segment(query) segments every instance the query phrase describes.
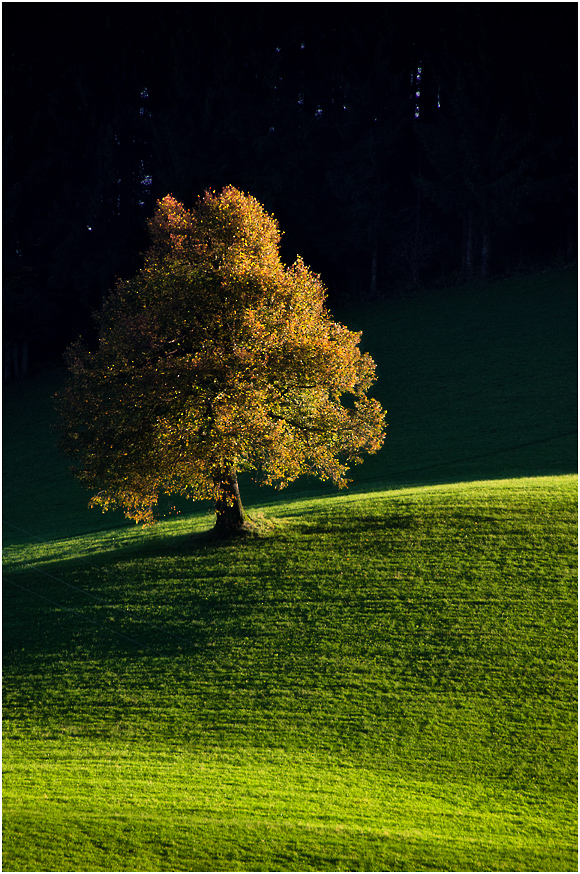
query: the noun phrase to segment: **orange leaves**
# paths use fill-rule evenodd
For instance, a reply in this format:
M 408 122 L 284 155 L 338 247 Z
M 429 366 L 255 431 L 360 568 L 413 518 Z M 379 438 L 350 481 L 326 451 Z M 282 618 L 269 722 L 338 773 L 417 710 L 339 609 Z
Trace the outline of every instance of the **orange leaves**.
M 169 251 L 179 252 L 184 251 L 187 238 L 191 231 L 196 218 L 189 212 L 170 194 L 157 202 L 157 209 L 155 215 L 148 223 L 153 245 L 149 255 L 165 253 Z
M 69 350 L 69 381 L 60 398 L 62 446 L 69 453 L 80 481 L 98 491 L 92 502 L 104 510 L 120 505 L 135 521 L 150 522 L 159 493 L 179 493 L 197 499 L 215 498 L 215 469 L 259 471 L 263 481 L 281 488 L 305 472 L 346 486 L 348 465 L 361 461 L 362 453 L 378 451 L 384 439 L 384 414 L 378 402 L 365 396 L 375 378 L 375 362 L 359 350 L 361 335 L 334 321 L 325 307 L 326 291 L 320 277 L 310 271 L 299 257 L 291 267 L 283 266 L 279 254 L 280 234 L 277 223 L 254 198 L 228 186 L 219 194 L 208 191 L 191 212 L 169 195 L 161 200 L 150 223 L 151 243 L 142 269 L 134 278 L 119 284 L 102 311 L 99 348 L 93 353 L 78 343 Z M 349 393 L 353 399 L 345 406 L 341 400 Z

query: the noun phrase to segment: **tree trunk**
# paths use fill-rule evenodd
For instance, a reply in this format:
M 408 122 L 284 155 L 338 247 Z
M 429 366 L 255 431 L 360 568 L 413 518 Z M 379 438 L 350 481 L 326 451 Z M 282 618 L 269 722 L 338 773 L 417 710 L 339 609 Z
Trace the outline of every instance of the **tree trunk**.
M 465 278 L 471 278 L 473 275 L 473 250 L 474 222 L 473 211 L 469 209 L 464 219 L 464 237 L 463 260 L 463 274 Z
M 487 219 L 484 219 L 482 237 L 482 245 L 481 268 L 481 275 L 484 279 L 488 276 L 489 268 L 489 262 L 490 240 Z
M 370 299 L 375 300 L 378 296 L 377 292 L 378 264 L 378 246 L 376 240 L 373 243 L 371 263 L 371 271 L 370 294 Z
M 18 340 L 5 343 L 3 349 L 3 380 L 4 382 L 25 377 L 28 373 L 28 340 Z
M 220 495 L 215 504 L 216 514 L 215 533 L 219 536 L 229 536 L 241 531 L 244 525 L 245 517 L 239 490 L 236 471 L 231 469 L 224 471 L 215 477 L 215 481 L 220 491 Z

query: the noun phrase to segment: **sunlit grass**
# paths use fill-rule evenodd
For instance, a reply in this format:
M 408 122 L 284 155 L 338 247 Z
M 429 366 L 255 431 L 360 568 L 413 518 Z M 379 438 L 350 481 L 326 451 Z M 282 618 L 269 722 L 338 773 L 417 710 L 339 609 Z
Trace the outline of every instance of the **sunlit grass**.
M 29 543 L 7 558 L 5 657 L 5 853 L 22 853 L 34 833 L 34 870 L 59 857 L 57 834 L 77 834 L 65 851 L 93 870 L 109 858 L 109 870 L 138 867 L 163 870 L 211 864 L 212 869 L 250 866 L 352 869 L 358 853 L 367 870 L 388 866 L 498 869 L 567 869 L 574 859 L 575 745 L 575 476 L 441 486 L 277 505 L 278 530 L 271 537 L 223 546 L 191 540 L 191 519 L 166 522 L 146 533 L 127 528 L 49 544 Z M 90 797 L 93 814 L 82 814 Z M 208 525 L 202 514 L 193 527 Z
M 298 756 L 279 750 L 205 751 L 203 755 L 178 747 L 166 750 L 70 740 L 66 745 L 27 749 L 37 763 L 32 770 L 24 755 L 10 757 L 10 775 L 21 786 L 17 804 L 10 800 L 9 858 L 18 870 L 33 870 L 36 859 L 48 870 L 206 870 L 478 870 L 565 869 L 572 860 L 573 805 L 566 812 L 561 802 L 481 784 L 421 781 L 303 751 Z

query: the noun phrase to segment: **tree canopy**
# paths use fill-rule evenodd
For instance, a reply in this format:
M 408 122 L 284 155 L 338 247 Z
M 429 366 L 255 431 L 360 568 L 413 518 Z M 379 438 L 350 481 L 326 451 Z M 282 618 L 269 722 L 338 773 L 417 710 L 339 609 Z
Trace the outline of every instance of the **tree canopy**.
M 158 498 L 164 494 L 215 501 L 218 530 L 236 530 L 245 524 L 237 483 L 238 472 L 251 471 L 262 483 L 281 488 L 304 473 L 346 486 L 348 467 L 381 447 L 384 437 L 384 413 L 378 401 L 367 396 L 376 376 L 373 358 L 359 350 L 361 335 L 334 321 L 325 305 L 326 291 L 322 281 L 298 258 L 290 267 L 281 263 L 279 225 L 254 198 L 229 185 L 221 193 L 207 192 L 190 211 L 169 194 L 160 201 L 149 224 L 150 244 L 140 270 L 133 278 L 119 282 L 99 313 L 99 346 L 92 350 L 80 339 L 67 352 L 69 379 L 59 398 L 62 447 L 72 460 L 74 473 L 85 486 L 95 491 L 90 503 L 105 510 L 119 506 L 136 522 L 152 523 Z

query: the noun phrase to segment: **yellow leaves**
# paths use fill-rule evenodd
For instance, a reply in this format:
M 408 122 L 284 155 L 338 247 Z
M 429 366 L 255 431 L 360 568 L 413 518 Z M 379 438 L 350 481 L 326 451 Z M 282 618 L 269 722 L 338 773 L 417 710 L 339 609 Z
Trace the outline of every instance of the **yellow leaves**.
M 83 483 L 98 490 L 92 504 L 105 510 L 119 505 L 134 520 L 149 523 L 160 492 L 186 494 L 197 500 L 215 498 L 215 469 L 260 470 L 263 480 L 281 488 L 305 472 L 346 486 L 348 465 L 361 461 L 361 453 L 378 451 L 384 438 L 384 414 L 378 402 L 365 397 L 376 376 L 374 361 L 359 349 L 361 335 L 334 321 L 325 307 L 326 289 L 300 258 L 289 268 L 279 260 L 279 227 L 255 199 L 229 186 L 219 194 L 209 191 L 190 213 L 170 195 L 162 199 L 150 224 L 152 242 L 141 271 L 131 280 L 120 282 L 101 313 L 100 349 L 93 353 L 78 344 L 69 351 L 69 384 L 62 395 L 63 442 Z M 348 408 L 341 403 L 345 393 L 354 396 Z

